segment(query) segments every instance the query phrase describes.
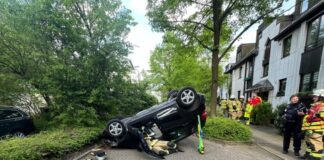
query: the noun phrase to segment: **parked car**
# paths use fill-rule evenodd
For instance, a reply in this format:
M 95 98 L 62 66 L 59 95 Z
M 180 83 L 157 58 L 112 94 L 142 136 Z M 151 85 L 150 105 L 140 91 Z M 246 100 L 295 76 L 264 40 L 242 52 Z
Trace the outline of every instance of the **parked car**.
M 190 87 L 186 87 L 178 91 L 173 91 L 169 93 L 170 99 L 163 103 L 153 106 L 138 113 L 133 116 L 125 118 L 114 118 L 108 122 L 105 131 L 106 137 L 109 144 L 114 147 L 119 146 L 127 146 L 136 145 L 135 141 L 139 139 L 135 134 L 131 134 L 134 129 L 143 131 L 143 129 L 150 134 L 156 135 L 153 127 L 158 129 L 162 135 L 156 138 L 166 140 L 173 140 L 175 143 L 191 135 L 196 132 L 197 128 L 198 120 L 198 115 L 200 115 L 201 125 L 204 126 L 207 116 L 205 109 L 205 100 L 204 95 L 196 93 L 194 89 Z
M 32 120 L 31 117 L 26 114 L 26 113 L 15 107 L 4 106 L 0 106 L 0 137 L 7 135 L 10 135 L 18 137 L 24 137 L 30 133 L 35 130 L 35 128 Z

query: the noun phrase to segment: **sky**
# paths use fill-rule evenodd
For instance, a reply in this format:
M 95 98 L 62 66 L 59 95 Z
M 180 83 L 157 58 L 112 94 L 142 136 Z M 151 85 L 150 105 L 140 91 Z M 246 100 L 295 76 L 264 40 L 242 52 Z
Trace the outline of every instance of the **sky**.
M 153 32 L 151 27 L 146 16 L 145 17 L 146 11 L 147 0 L 122 0 L 124 6 L 132 11 L 131 14 L 137 24 L 136 26 L 132 27 L 131 31 L 127 38 L 127 40 L 133 44 L 134 48 L 129 56 L 130 61 L 131 60 L 136 71 L 139 72 L 143 70 L 147 71 L 150 69 L 149 64 L 150 53 L 154 50 L 155 46 L 161 43 L 162 39 L 163 33 Z M 234 62 L 235 60 L 236 47 L 242 43 L 254 43 L 256 36 L 256 32 L 258 25 L 254 25 L 242 35 L 240 39 L 234 43 L 234 47 L 235 47 L 234 51 L 230 53 L 230 57 L 229 62 Z M 283 9 L 286 10 L 291 7 L 295 5 L 295 0 L 287 0 L 283 5 Z M 291 13 L 292 9 L 285 13 Z

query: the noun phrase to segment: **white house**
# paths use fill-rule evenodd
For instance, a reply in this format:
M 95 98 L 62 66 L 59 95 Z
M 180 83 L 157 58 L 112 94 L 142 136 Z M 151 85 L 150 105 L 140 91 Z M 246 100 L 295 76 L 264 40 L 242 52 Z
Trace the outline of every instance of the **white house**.
M 274 107 L 284 102 L 288 102 L 291 95 L 302 92 L 309 92 L 315 89 L 324 89 L 324 58 L 323 54 L 324 34 L 324 0 L 316 1 L 300 0 L 296 0 L 296 6 L 294 15 L 280 17 L 276 19 L 269 25 L 260 25 L 257 32 L 256 45 L 257 54 L 254 59 L 252 86 L 245 89 L 245 95 L 249 92 L 256 92 L 264 99 L 272 103 Z M 232 91 L 236 91 L 241 89 L 241 86 L 237 85 L 232 85 Z M 231 75 L 235 76 L 235 70 Z
M 248 43 L 246 44 L 242 44 L 237 48 L 236 61 L 234 64 L 232 64 L 230 68 L 228 66 L 225 70 L 225 73 L 230 73 L 230 80 L 229 84 L 230 88 L 229 97 L 232 95 L 238 98 L 241 96 L 247 97 L 249 93 L 245 91 L 247 88 L 252 86 L 253 63 L 255 54 L 256 56 L 255 43 Z
M 274 99 L 272 102 L 275 106 L 278 102 L 287 101 L 290 95 L 299 92 L 309 92 L 318 89 L 323 88 L 324 78 L 324 68 L 323 66 L 324 62 L 323 57 L 324 31 L 324 0 L 319 1 L 297 0 L 296 3 L 296 8 L 294 16 L 294 20 L 273 39 L 282 46 L 281 55 L 285 55 L 286 50 L 290 50 L 290 55 L 288 52 L 286 65 L 291 71 L 287 77 L 287 83 L 284 91 L 285 95 L 283 98 L 273 95 Z M 278 67 L 280 63 L 272 65 L 281 71 L 283 67 Z M 296 70 L 289 68 L 298 66 Z M 273 90 L 277 93 L 278 93 L 278 90 Z M 280 89 L 280 82 L 278 89 Z

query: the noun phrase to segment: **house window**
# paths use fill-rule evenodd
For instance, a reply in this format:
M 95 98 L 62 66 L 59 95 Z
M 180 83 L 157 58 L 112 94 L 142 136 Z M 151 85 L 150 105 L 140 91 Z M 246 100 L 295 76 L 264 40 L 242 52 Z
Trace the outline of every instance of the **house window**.
M 301 4 L 300 13 L 301 13 L 305 12 L 308 8 L 308 0 L 302 0 Z
M 285 94 L 286 87 L 286 83 L 287 79 L 283 79 L 279 80 L 279 89 L 277 93 L 278 98 L 280 96 L 284 96 Z
M 319 39 L 322 40 L 324 39 L 324 14 L 323 16 L 322 14 L 321 18 L 320 22 L 321 20 L 319 31 Z
M 248 77 L 252 78 L 253 70 L 253 62 L 251 61 L 250 60 L 249 64 Z
M 263 77 L 264 77 L 268 76 L 269 66 L 269 64 L 265 64 L 263 67 Z
M 323 44 L 324 36 L 324 15 L 322 15 L 322 16 L 316 19 L 309 23 L 308 28 L 307 34 L 306 49 L 312 48 L 317 46 Z
M 260 40 L 262 37 L 262 31 L 257 33 L 256 41 L 256 45 L 255 45 L 257 49 L 259 46 L 260 45 L 258 45 Z
M 285 38 L 283 42 L 284 42 L 283 47 L 283 56 L 281 57 L 286 57 L 290 55 L 291 42 L 292 36 L 288 36 L 290 37 Z
M 252 86 L 252 80 L 248 80 L 250 81 L 246 81 L 246 89 L 253 87 Z
M 317 87 L 317 85 L 319 73 L 317 70 L 317 72 L 309 73 L 301 75 L 301 82 L 300 91 L 303 92 L 311 91 Z
M 258 39 L 260 40 L 262 37 L 262 32 L 258 33 Z
M 242 78 L 242 67 L 240 67 L 239 70 L 239 79 Z
M 264 53 L 263 68 L 263 77 L 264 77 L 268 76 L 269 66 L 270 57 L 271 47 L 271 43 L 270 39 L 268 39 L 266 44 L 265 55 Z
M 240 50 L 237 54 L 236 58 L 236 62 L 238 62 L 242 57 L 241 51 Z

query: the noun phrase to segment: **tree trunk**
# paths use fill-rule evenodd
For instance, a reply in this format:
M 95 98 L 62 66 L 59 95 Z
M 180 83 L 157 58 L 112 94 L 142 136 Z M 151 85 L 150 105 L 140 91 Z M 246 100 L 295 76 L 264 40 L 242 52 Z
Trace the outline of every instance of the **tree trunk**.
M 220 48 L 219 50 L 221 28 L 221 24 L 220 19 L 222 8 L 222 0 L 213 0 L 213 26 L 214 30 L 213 41 L 213 47 L 214 49 L 212 55 L 212 76 L 211 95 L 211 117 L 217 116 L 216 115 L 217 98 L 218 82 L 218 76 L 219 54 Z

